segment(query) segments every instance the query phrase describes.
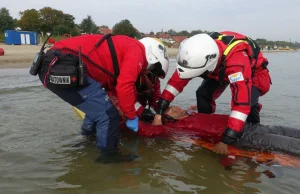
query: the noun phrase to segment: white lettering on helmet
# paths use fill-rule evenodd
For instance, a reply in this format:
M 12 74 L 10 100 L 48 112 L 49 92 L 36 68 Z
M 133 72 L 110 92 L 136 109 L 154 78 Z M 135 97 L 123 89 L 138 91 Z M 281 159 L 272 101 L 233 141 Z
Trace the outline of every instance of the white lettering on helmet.
M 70 76 L 56 76 L 50 75 L 50 83 L 57 84 L 71 84 L 71 81 Z

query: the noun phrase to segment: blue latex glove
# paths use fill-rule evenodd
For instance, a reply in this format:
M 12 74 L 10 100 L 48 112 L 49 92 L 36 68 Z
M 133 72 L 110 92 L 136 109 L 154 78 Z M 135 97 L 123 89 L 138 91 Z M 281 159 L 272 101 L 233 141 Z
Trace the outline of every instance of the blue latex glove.
M 126 126 L 130 129 L 136 132 L 138 131 L 138 124 L 139 118 L 136 116 L 135 118 L 131 120 L 129 119 L 126 120 Z

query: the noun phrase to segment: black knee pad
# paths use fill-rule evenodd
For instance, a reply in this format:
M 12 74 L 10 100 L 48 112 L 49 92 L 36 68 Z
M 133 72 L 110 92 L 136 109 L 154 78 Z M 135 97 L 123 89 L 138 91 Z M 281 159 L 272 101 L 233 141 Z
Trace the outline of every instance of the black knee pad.
M 120 118 L 119 113 L 115 106 L 113 106 L 107 110 L 106 113 L 109 118 L 109 124 L 108 126 L 109 130 L 107 136 L 107 145 L 106 149 L 109 150 L 117 150 L 117 146 L 119 138 L 119 132 Z
M 209 92 L 207 88 L 203 87 L 200 86 L 196 91 L 197 107 L 199 113 L 205 113 L 210 114 L 212 113 L 211 100 L 211 94 L 209 94 Z
M 260 116 L 259 111 L 260 107 L 258 103 L 254 104 L 256 105 L 251 106 L 251 109 L 249 114 L 246 120 L 246 122 L 253 123 L 260 123 Z

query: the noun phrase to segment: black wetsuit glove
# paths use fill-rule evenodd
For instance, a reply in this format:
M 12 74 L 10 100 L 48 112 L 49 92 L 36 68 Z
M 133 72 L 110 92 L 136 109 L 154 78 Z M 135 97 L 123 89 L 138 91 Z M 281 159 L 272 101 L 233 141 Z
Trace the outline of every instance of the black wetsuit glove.
M 226 144 L 232 145 L 236 143 L 236 142 L 240 136 L 240 133 L 232 129 L 227 127 L 223 133 L 223 137 L 221 141 L 222 142 Z
M 158 102 L 157 104 L 158 106 L 156 113 L 160 115 L 162 115 L 165 110 L 169 107 L 170 103 L 170 102 L 166 100 L 161 98 Z
M 141 120 L 145 122 L 150 122 L 154 120 L 155 114 L 149 109 L 145 108 L 141 116 Z

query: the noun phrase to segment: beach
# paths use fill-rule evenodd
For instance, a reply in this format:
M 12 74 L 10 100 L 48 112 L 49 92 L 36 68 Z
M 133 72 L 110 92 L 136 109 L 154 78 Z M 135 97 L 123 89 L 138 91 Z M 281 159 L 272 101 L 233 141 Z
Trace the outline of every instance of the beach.
M 5 68 L 26 68 L 30 66 L 35 55 L 40 50 L 41 46 L 33 45 L 12 45 L 0 44 L 0 48 L 3 48 L 5 53 L 4 56 L 0 56 L 0 68 L 4 69 Z M 178 48 L 167 48 L 169 56 L 170 58 L 175 57 L 178 51 Z M 265 52 L 292 52 L 294 51 L 286 50 L 277 50 L 273 51 L 262 51 Z
M 4 56 L 0 56 L 0 68 L 25 68 L 30 66 L 35 55 L 40 50 L 41 46 L 29 45 L 10 45 L 0 44 L 0 48 L 3 48 L 5 53 Z

